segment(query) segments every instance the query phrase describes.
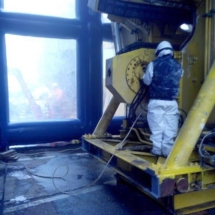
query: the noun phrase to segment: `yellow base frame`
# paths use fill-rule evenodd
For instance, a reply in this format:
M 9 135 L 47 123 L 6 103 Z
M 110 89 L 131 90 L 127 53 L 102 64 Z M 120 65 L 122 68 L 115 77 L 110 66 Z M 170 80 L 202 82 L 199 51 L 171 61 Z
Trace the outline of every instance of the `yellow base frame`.
M 214 208 L 215 206 L 215 187 L 214 189 L 210 189 L 197 191 L 189 193 L 182 194 L 176 195 L 173 197 L 173 201 L 174 205 L 173 206 L 176 213 L 177 214 L 188 214 L 200 211 L 207 209 Z
M 96 157 L 108 163 L 110 159 L 113 156 L 109 164 L 110 167 L 123 178 L 133 184 L 139 189 L 159 202 L 165 205 L 168 199 L 169 204 L 165 206 L 175 214 L 187 214 L 215 207 L 215 174 L 214 167 L 208 166 L 200 167 L 198 153 L 194 151 L 190 159 L 189 165 L 173 169 L 163 168 L 166 159 L 162 157 L 158 157 L 146 152 L 138 152 L 127 150 L 122 150 L 116 151 L 116 143 L 108 142 L 108 140 L 94 139 L 89 136 L 84 136 L 82 143 L 83 149 L 87 151 Z M 129 145 L 128 141 L 127 145 Z

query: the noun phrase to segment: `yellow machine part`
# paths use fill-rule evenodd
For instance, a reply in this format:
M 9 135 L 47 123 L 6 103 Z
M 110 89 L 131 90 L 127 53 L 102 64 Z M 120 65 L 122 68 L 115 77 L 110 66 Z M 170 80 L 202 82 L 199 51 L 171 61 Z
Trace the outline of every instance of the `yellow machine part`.
M 141 48 L 136 50 L 116 56 L 112 58 L 107 60 L 106 65 L 106 86 L 118 101 L 123 103 L 130 104 L 138 91 L 140 87 L 140 83 L 143 76 L 145 70 L 149 62 L 150 62 L 155 58 L 154 53 L 155 53 L 154 49 Z M 182 59 L 181 52 L 175 52 L 174 54 L 176 59 L 181 63 Z
M 187 118 L 176 140 L 173 148 L 166 162 L 166 168 L 173 168 L 182 166 L 186 165 L 193 150 L 203 129 L 204 129 L 205 125 L 215 103 L 215 98 L 214 94 L 215 90 L 215 61 L 203 85 Z
M 198 16 L 195 33 L 186 47 L 180 52 L 175 52 L 175 57 L 182 65 L 184 69 L 184 75 L 180 84 L 179 107 L 189 114 L 177 138 L 173 149 L 168 158 L 158 157 L 154 156 L 148 152 L 137 152 L 126 150 L 118 151 L 114 150 L 118 142 L 111 142 L 111 140 L 102 139 L 115 112 L 120 102 L 128 104 L 131 103 L 140 86 L 139 80 L 143 73 L 141 68 L 154 59 L 154 50 L 143 48 L 119 55 L 111 59 L 107 60 L 106 77 L 106 86 L 111 91 L 114 96 L 109 106 L 99 122 L 92 136 L 85 136 L 83 145 L 86 150 L 107 162 L 114 155 L 114 162 L 109 165 L 125 179 L 133 183 L 144 192 L 160 201 L 168 199 L 168 202 L 173 202 L 171 206 L 175 214 L 187 214 L 210 208 L 215 207 L 215 167 L 208 165 L 202 166 L 198 152 L 198 145 L 199 137 L 208 122 L 215 122 L 215 112 L 213 109 L 215 102 L 215 70 L 214 55 L 215 47 L 214 48 L 215 35 L 214 29 L 215 20 L 214 16 L 215 0 L 206 0 L 204 1 L 199 1 L 199 7 L 196 12 Z M 132 146 L 136 143 L 127 141 L 125 146 Z M 149 140 L 141 140 L 137 138 L 137 145 Z M 100 0 L 95 1 L 91 0 L 91 7 L 96 7 L 92 2 L 96 3 Z
M 123 54 L 114 57 L 114 58 L 107 60 L 106 67 L 106 86 L 114 96 L 115 97 L 121 102 L 129 104 L 131 103 L 134 97 L 138 91 L 140 87 L 140 81 L 143 75 L 143 68 L 147 68 L 146 67 L 151 60 L 154 59 L 154 50 L 152 49 L 144 49 L 143 48 Z

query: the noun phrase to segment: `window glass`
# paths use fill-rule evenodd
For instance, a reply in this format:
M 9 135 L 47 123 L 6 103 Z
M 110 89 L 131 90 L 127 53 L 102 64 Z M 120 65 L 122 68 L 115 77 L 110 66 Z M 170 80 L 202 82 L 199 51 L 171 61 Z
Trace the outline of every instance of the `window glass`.
M 75 10 L 75 6 L 76 0 L 4 0 L 3 3 L 3 8 L 1 8 L 5 11 L 15 12 L 33 14 L 43 15 L 59 17 L 70 18 L 74 18 L 76 17 Z
M 110 42 L 103 42 L 103 112 L 104 112 L 108 105 L 113 95 L 112 94 L 106 87 L 105 85 L 106 69 L 106 59 L 107 59 L 111 58 L 115 56 L 115 52 L 114 43 Z M 115 116 L 124 116 L 125 114 L 125 104 L 123 103 L 121 103 L 118 108 L 115 114 Z
M 68 39 L 56 39 L 21 36 L 6 34 L 6 49 L 7 63 L 8 81 L 9 103 L 9 116 L 10 122 L 31 121 L 45 120 L 68 119 L 77 117 L 76 103 L 76 40 Z
M 105 14 L 103 12 L 101 17 L 102 23 L 110 23 L 111 21 L 107 18 L 108 14 Z

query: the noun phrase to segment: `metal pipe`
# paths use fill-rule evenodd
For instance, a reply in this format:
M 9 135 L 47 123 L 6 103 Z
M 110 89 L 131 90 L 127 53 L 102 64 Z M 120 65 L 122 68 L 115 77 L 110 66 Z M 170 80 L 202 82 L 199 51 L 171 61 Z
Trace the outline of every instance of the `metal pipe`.
M 94 136 L 99 137 L 103 137 L 113 117 L 116 111 L 120 104 L 120 102 L 113 96 L 109 104 L 100 120 L 97 125 L 93 133 Z
M 120 32 L 119 27 L 119 23 L 113 23 L 113 28 L 115 39 L 115 47 L 116 45 L 115 50 L 116 48 L 116 53 L 120 51 L 122 48 L 120 34 L 119 30 Z
M 180 131 L 173 148 L 164 165 L 163 168 L 171 168 L 180 167 L 186 165 L 188 162 L 191 154 L 201 133 L 214 106 L 215 102 L 215 98 L 214 94 L 215 90 L 215 61 L 214 61 L 209 73 L 202 86 L 193 106 L 190 111 L 186 120 L 183 126 Z
M 214 43 L 215 45 L 214 41 L 215 37 L 214 39 L 215 33 L 215 18 L 213 13 L 211 23 L 211 45 L 210 43 L 211 51 L 210 61 L 211 65 L 214 59 L 214 50 L 215 52 L 214 47 Z M 215 4 L 215 0 L 212 0 L 211 10 L 214 10 Z
M 207 49 L 208 47 L 208 67 L 209 69 L 212 65 L 214 59 L 211 59 L 212 55 L 212 44 L 213 46 L 212 39 L 212 17 L 209 17 L 208 20 L 209 20 L 209 24 L 207 25 L 209 25 L 208 32 L 205 32 L 208 34 L 209 42 Z M 210 0 L 209 3 L 209 12 L 213 13 L 211 12 L 212 8 L 212 1 Z
M 204 75 L 206 76 L 209 69 L 212 65 L 214 59 L 213 54 L 214 45 L 213 47 L 214 42 L 214 38 L 213 34 L 214 28 L 213 23 L 214 17 L 212 14 L 212 18 L 210 15 L 205 17 L 205 62 L 204 66 L 205 70 L 204 71 Z M 211 0 L 207 0 L 205 3 L 205 14 L 212 13 L 212 12 L 211 9 L 212 11 L 214 1 L 212 2 Z
M 205 55 L 204 62 L 205 60 L 204 67 L 204 76 L 205 78 L 207 74 L 206 74 L 208 71 L 209 66 L 208 63 L 208 58 L 209 52 L 208 54 L 209 39 L 208 34 L 209 30 L 208 32 L 209 26 L 209 19 L 207 16 L 205 19 Z M 209 4 L 208 0 L 207 0 L 205 4 L 205 13 L 208 13 L 209 8 Z

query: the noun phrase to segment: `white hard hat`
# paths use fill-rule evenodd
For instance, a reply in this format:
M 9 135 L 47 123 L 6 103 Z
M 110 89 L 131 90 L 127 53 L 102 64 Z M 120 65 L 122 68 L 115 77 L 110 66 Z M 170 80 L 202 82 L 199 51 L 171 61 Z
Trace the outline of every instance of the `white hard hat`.
M 171 44 L 167 41 L 161 41 L 163 42 L 159 43 L 156 49 L 155 54 L 156 58 L 163 50 L 169 50 L 168 54 L 173 54 L 173 49 Z

